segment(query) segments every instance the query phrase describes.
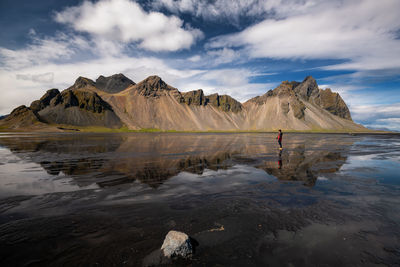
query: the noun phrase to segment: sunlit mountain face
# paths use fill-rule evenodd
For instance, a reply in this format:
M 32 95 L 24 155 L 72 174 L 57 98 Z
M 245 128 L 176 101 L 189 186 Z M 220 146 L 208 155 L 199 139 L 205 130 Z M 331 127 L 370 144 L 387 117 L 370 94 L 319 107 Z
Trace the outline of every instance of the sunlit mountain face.
M 10 114 L 0 121 L 0 129 L 12 131 L 45 131 L 49 132 L 70 131 L 87 131 L 95 128 L 110 131 L 129 131 L 151 129 L 159 131 L 268 131 L 279 129 L 299 131 L 362 132 L 372 131 L 353 121 L 348 107 L 339 94 L 329 89 L 320 89 L 314 77 L 308 76 L 301 82 L 294 81 L 290 82 L 284 81 L 276 88 L 242 103 L 230 96 L 225 94 L 221 95 L 217 93 L 206 95 L 202 89 L 185 92 L 181 92 L 176 88 L 165 83 L 159 76 L 153 75 L 140 82 L 136 83 L 122 74 L 115 74 L 107 77 L 101 76 L 94 81 L 84 77 L 78 77 L 73 85 L 61 92 L 57 89 L 49 89 L 40 99 L 32 101 L 29 107 L 22 105 L 14 109 Z

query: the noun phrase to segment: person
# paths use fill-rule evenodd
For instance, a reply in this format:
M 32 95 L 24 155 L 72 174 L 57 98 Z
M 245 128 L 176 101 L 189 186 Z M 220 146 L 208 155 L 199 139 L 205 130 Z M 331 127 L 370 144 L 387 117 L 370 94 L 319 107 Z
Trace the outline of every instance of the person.
M 278 167 L 280 169 L 282 169 L 282 150 L 279 151 Z
M 281 151 L 282 149 L 282 137 L 283 133 L 282 133 L 281 129 L 279 129 L 278 136 L 277 137 L 280 148 Z

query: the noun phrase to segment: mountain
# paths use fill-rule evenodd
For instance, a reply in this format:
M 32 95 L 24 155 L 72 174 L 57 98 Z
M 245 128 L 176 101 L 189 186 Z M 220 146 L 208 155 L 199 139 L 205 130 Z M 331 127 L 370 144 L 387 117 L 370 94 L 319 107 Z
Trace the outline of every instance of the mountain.
M 34 128 L 32 129 L 39 128 L 36 126 L 47 126 L 39 120 L 37 116 L 30 108 L 25 106 L 26 105 L 21 105 L 13 110 L 9 115 L 4 118 L 0 120 L 0 127 L 13 130 L 11 129 L 22 129 L 27 127 Z
M 96 79 L 95 86 L 101 90 L 110 93 L 117 93 L 125 89 L 129 86 L 131 85 L 135 85 L 135 83 L 131 80 L 122 74 L 116 74 L 108 77 L 100 76 Z
M 309 75 L 302 82 L 284 81 L 276 88 L 242 103 L 227 95 L 221 95 L 217 94 L 205 95 L 202 89 L 186 92 L 182 92 L 166 83 L 159 76 L 151 76 L 137 84 L 122 74 L 117 74 L 107 77 L 101 76 L 95 81 L 80 76 L 72 86 L 61 92 L 57 89 L 50 89 L 38 100 L 32 102 L 30 107 L 21 106 L 15 110 L 7 117 L 0 121 L 0 127 L 17 129 L 31 125 L 42 125 L 97 126 L 111 128 L 118 128 L 125 126 L 131 129 L 156 128 L 163 130 L 204 131 L 214 130 L 231 131 L 264 131 L 280 129 L 293 130 L 367 131 L 364 127 L 353 122 L 348 107 L 338 93 L 333 92 L 329 89 L 320 89 L 315 79 Z
M 111 106 L 93 91 L 80 89 L 84 85 L 91 84 L 90 80 L 85 78 L 79 77 L 73 86 L 61 92 L 57 89 L 50 89 L 38 100 L 33 101 L 29 107 L 21 106 L 15 109 L 4 119 L 0 121 L 0 126 L 3 128 L 15 129 L 28 128 L 39 128 L 54 125 L 92 126 L 98 126 L 110 128 L 119 128 L 123 126 L 122 122 L 114 112 Z

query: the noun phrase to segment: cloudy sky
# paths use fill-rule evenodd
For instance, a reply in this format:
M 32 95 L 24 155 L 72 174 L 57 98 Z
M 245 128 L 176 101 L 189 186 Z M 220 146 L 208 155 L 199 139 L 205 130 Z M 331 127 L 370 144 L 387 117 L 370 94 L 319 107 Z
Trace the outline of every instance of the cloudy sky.
M 400 0 L 333 0 L 329 1 L 307 0 L 196 0 L 163 0 L 149 1 L 115 0 L 83 1 L 75 0 L 0 0 L 0 83 L 1 87 L 0 114 L 8 114 L 15 107 L 22 104 L 29 105 L 31 101 L 38 98 L 49 88 L 66 89 L 79 75 L 94 79 L 101 75 L 123 73 L 136 82 L 155 74 L 161 76 L 166 82 L 182 91 L 187 91 L 201 88 L 207 93 L 225 93 L 243 101 L 274 88 L 283 80 L 293 80 L 302 81 L 307 74 L 315 77 L 321 88 L 329 87 L 340 93 L 349 106 L 354 120 L 369 127 L 400 130 Z

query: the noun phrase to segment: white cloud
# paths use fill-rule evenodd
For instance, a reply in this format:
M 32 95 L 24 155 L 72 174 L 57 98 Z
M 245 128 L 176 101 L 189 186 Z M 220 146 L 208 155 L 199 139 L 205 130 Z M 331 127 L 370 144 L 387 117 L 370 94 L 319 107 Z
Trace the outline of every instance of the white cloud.
M 234 60 L 239 58 L 240 56 L 239 52 L 236 51 L 232 49 L 227 48 L 223 48 L 221 49 L 211 50 L 207 51 L 207 53 L 213 60 L 216 65 L 227 63 L 234 61 Z
M 354 120 L 363 124 L 368 127 L 374 128 L 378 129 L 383 128 L 400 131 L 400 103 L 393 103 L 395 104 L 379 105 L 363 105 L 353 106 L 352 111 L 352 116 Z
M 241 63 L 247 62 L 245 58 L 241 56 L 240 52 L 233 49 L 225 48 L 219 49 L 208 49 L 203 52 L 184 59 L 181 59 L 176 62 L 178 62 L 189 67 L 199 68 L 210 69 L 222 66 L 220 64 L 233 63 L 229 65 L 238 65 Z
M 196 40 L 203 37 L 202 32 L 187 25 L 185 27 L 182 20 L 175 16 L 167 16 L 158 12 L 147 12 L 143 10 L 139 4 L 128 0 L 101 0 L 94 3 L 87 1 L 78 6 L 70 7 L 54 15 L 57 22 L 69 25 L 76 31 L 90 33 L 96 40 L 109 40 L 120 41 L 124 43 L 136 42 L 141 48 L 153 51 L 176 51 L 182 49 L 189 48 L 194 44 Z
M 391 123 L 395 123 L 399 125 L 400 127 L 400 118 L 386 118 L 384 119 L 378 119 L 377 122 L 381 122 L 385 123 L 387 122 Z
M 378 119 L 373 123 L 371 124 L 367 124 L 371 127 L 378 129 L 387 129 L 396 131 L 400 131 L 400 117 L 395 117 L 397 118 L 390 118 Z
M 33 43 L 22 49 L 14 50 L 0 47 L 0 56 L 1 60 L 0 67 L 10 69 L 22 68 L 26 66 L 42 64 L 52 60 L 59 60 L 57 59 L 67 60 L 80 51 L 87 49 L 90 49 L 90 43 L 85 39 L 78 36 L 72 36 L 62 33 L 58 33 L 53 37 L 39 38 L 34 35 L 30 35 Z
M 360 120 L 374 120 L 386 118 L 400 118 L 400 103 L 394 103 L 396 104 L 382 105 L 360 105 L 353 108 L 354 113 L 353 117 L 354 117 Z
M 230 0 L 216 0 L 212 1 L 206 0 L 160 0 L 152 2 L 153 8 L 160 9 L 165 8 L 171 12 L 177 14 L 183 13 L 190 14 L 193 16 L 200 17 L 205 20 L 212 21 L 219 21 L 240 26 L 240 19 L 243 18 L 250 17 L 254 19 L 267 15 L 279 18 L 289 13 L 297 12 L 297 14 L 310 7 L 313 6 L 315 1 L 291 0 L 238 0 L 234 1 Z
M 252 58 L 299 59 L 341 59 L 349 61 L 342 64 L 326 67 L 326 69 L 347 69 L 364 70 L 400 68 L 400 40 L 394 35 L 400 27 L 400 21 L 397 16 L 400 9 L 400 1 L 348 0 L 350 1 L 304 1 L 304 3 L 311 3 L 298 13 L 287 11 L 281 12 L 282 16 L 278 19 L 269 18 L 238 33 L 217 37 L 209 42 L 208 47 L 214 48 L 227 47 L 242 47 Z M 280 14 L 278 6 L 275 11 Z
M 197 62 L 201 60 L 201 56 L 199 55 L 195 55 L 187 59 L 190 61 L 193 62 Z
M 47 72 L 49 73 L 37 74 L 16 74 L 16 79 L 19 80 L 30 80 L 34 82 L 45 83 L 52 83 L 54 79 L 54 73 L 52 72 Z

